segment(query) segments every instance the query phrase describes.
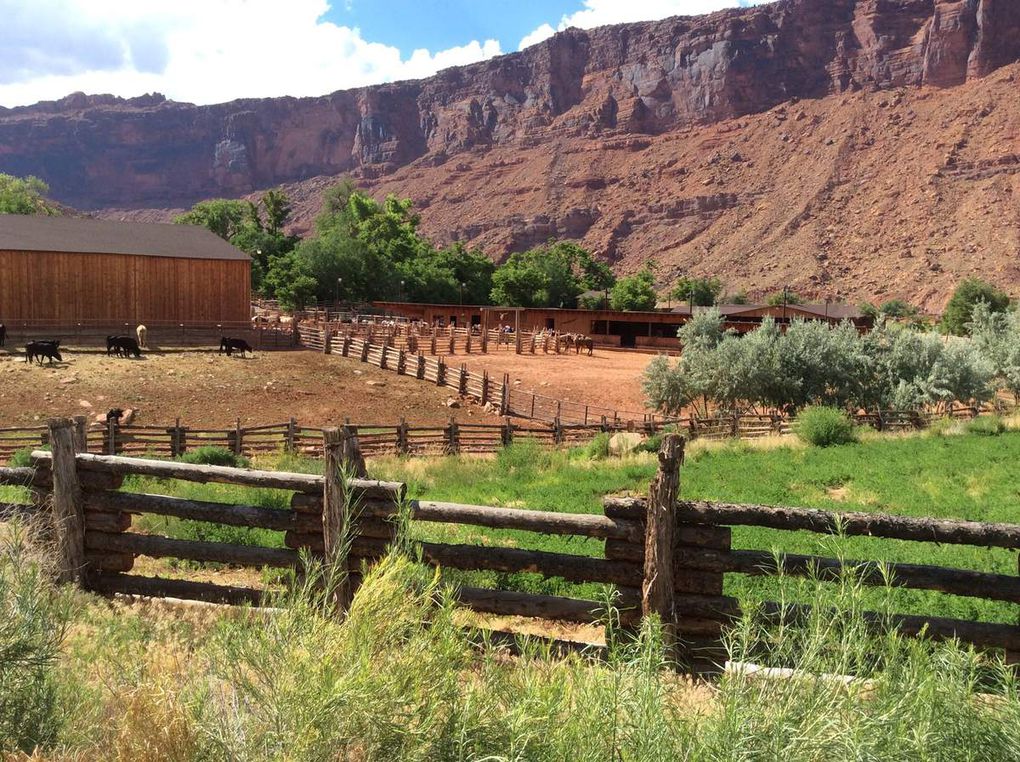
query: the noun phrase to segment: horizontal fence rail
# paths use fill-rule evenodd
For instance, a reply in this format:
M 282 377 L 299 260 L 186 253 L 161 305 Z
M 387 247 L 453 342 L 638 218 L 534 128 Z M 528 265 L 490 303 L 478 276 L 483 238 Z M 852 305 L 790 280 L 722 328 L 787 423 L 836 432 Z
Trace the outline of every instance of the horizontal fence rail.
M 710 669 L 724 658 L 721 635 L 742 614 L 736 600 L 723 594 L 727 574 L 808 576 L 826 584 L 850 572 L 867 585 L 903 587 L 1020 605 L 1020 576 L 939 566 L 933 561 L 922 564 L 863 559 L 851 560 L 732 547 L 732 526 L 892 539 L 933 545 L 955 544 L 1020 550 L 1020 525 L 685 500 L 678 495 L 683 439 L 676 435 L 665 436 L 657 474 L 647 497 L 605 497 L 601 514 L 578 514 L 407 498 L 405 484 L 360 478 L 341 483 L 338 462 L 358 463 L 358 437 L 349 429 L 327 429 L 319 434 L 328 476 L 199 465 L 77 451 L 74 422 L 59 420 L 48 425 L 52 451 L 33 451 L 31 468 L 0 468 L 0 484 L 30 487 L 33 505 L 5 508 L 4 517 L 53 516 L 59 569 L 84 587 L 100 593 L 173 597 L 217 602 L 262 605 L 273 602 L 281 591 L 270 582 L 260 588 L 148 576 L 133 571 L 138 556 L 256 568 L 300 568 L 307 553 L 346 566 L 350 576 L 337 592 L 337 607 L 347 606 L 366 566 L 390 552 L 400 526 L 478 527 L 598 541 L 603 553 L 591 555 L 591 544 L 575 554 L 514 546 L 400 539 L 424 563 L 444 569 L 532 574 L 573 582 L 614 585 L 620 626 L 636 627 L 643 616 L 659 614 L 678 660 L 692 670 Z M 460 604 L 481 613 L 551 619 L 590 625 L 604 617 L 602 603 L 581 598 L 466 586 L 456 591 Z M 982 648 L 1004 649 L 1011 660 L 1020 659 L 1020 627 L 1015 623 L 966 621 L 933 616 L 865 614 L 874 626 L 894 625 L 906 634 L 958 639 Z M 289 491 L 287 508 L 261 507 L 254 497 L 230 504 L 122 490 L 128 475 Z M 241 545 L 164 536 L 147 531 L 134 519 L 148 515 L 279 532 L 277 545 Z M 763 601 L 759 611 L 770 620 L 801 618 L 811 613 L 807 607 Z M 343 526 L 350 527 L 349 543 L 340 542 Z

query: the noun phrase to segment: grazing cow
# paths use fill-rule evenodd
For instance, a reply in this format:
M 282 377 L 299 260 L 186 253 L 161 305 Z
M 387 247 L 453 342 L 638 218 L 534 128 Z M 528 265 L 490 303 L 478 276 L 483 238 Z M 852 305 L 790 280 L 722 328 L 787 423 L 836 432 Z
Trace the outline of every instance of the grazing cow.
M 6 328 L 4 324 L 0 322 L 0 347 L 3 347 L 5 345 L 6 337 Z
M 134 337 L 124 336 L 107 337 L 108 354 L 111 347 L 117 355 L 126 357 L 133 356 L 137 358 L 141 358 L 141 353 L 138 342 Z
M 225 353 L 231 357 L 234 350 L 239 351 L 242 357 L 247 353 L 253 355 L 253 350 L 246 340 L 237 338 L 221 337 L 219 353 Z
M 28 363 L 31 363 L 34 359 L 38 359 L 40 365 L 42 363 L 42 358 L 47 358 L 51 364 L 55 360 L 62 363 L 62 357 L 59 351 L 59 340 L 49 340 L 45 341 L 35 341 L 27 343 L 25 348 Z
M 108 356 L 114 353 L 120 356 L 121 352 L 117 342 L 124 338 L 123 336 L 114 336 L 108 335 L 106 338 L 106 348 Z
M 147 348 L 147 330 L 146 326 L 139 324 L 136 329 L 136 333 L 138 345 L 142 348 Z

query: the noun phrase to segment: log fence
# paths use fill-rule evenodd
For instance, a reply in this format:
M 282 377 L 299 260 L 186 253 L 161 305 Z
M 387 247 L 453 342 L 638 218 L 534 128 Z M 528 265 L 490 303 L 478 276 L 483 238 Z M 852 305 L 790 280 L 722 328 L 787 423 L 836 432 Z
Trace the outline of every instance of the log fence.
M 345 610 L 366 566 L 389 552 L 399 516 L 405 516 L 414 537 L 418 527 L 437 524 L 584 538 L 602 543 L 602 553 L 594 556 L 506 546 L 424 541 L 410 543 L 424 563 L 447 569 L 537 574 L 576 583 L 599 583 L 615 586 L 621 627 L 635 628 L 643 615 L 662 618 L 679 663 L 697 672 L 722 663 L 721 636 L 740 611 L 735 599 L 724 596 L 725 575 L 810 575 L 827 582 L 849 567 L 867 584 L 896 586 L 1020 604 L 1020 577 L 924 564 L 893 563 L 884 574 L 875 560 L 851 561 L 732 548 L 732 527 L 749 526 L 827 534 L 862 535 L 938 545 L 955 544 L 1020 550 L 1020 526 L 863 513 L 837 513 L 807 509 L 683 500 L 680 481 L 684 441 L 678 434 L 666 434 L 659 455 L 659 468 L 646 497 L 606 497 L 599 515 L 407 499 L 405 485 L 353 476 L 344 485 L 337 465 L 356 463 L 361 436 L 348 427 L 320 432 L 319 444 L 330 466 L 324 476 L 198 465 L 76 451 L 75 425 L 69 419 L 54 419 L 48 426 L 52 451 L 32 452 L 33 468 L 0 468 L 0 484 L 30 486 L 36 505 L 20 514 L 52 515 L 58 527 L 55 568 L 60 579 L 100 593 L 172 597 L 227 603 L 261 604 L 274 599 L 274 587 L 243 587 L 135 574 L 134 561 L 140 556 L 247 567 L 300 568 L 304 552 L 347 568 L 350 586 L 337 589 L 335 609 Z M 456 591 L 461 605 L 482 613 L 597 624 L 603 613 L 595 600 L 468 586 Z M 1020 626 L 1014 623 L 979 622 L 903 614 L 890 619 L 866 614 L 876 625 L 889 620 L 907 634 L 957 638 L 980 648 L 1004 650 L 1010 660 L 1020 658 Z M 127 475 L 290 491 L 289 508 L 263 508 L 254 497 L 241 505 L 121 491 Z M 138 530 L 135 518 L 146 514 L 279 532 L 281 541 L 273 547 L 178 539 Z M 765 602 L 761 608 L 767 616 L 803 616 L 806 608 Z

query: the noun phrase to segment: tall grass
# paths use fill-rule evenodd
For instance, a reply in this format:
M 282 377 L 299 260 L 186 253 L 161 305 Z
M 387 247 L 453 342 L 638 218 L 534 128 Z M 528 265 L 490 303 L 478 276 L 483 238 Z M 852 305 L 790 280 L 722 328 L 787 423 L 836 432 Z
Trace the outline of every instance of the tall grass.
M 2 740 L 3 750 L 40 746 L 42 756 L 100 759 L 502 760 L 961 759 L 1017 760 L 1020 747 L 1020 697 L 1015 674 L 996 660 L 947 644 L 908 640 L 866 625 L 859 615 L 863 589 L 852 575 L 831 587 L 802 581 L 817 613 L 777 623 L 757 615 L 752 606 L 728 641 L 732 659 L 798 667 L 790 679 L 766 679 L 737 668 L 711 684 L 693 683 L 675 675 L 656 620 L 646 621 L 636 639 L 615 644 L 606 663 L 581 654 L 557 661 L 533 645 L 518 659 L 496 648 L 476 648 L 470 634 L 458 626 L 451 593 L 436 575 L 395 553 L 370 570 L 345 619 L 333 615 L 321 581 L 326 571 L 311 564 L 304 582 L 280 597 L 275 613 L 117 608 L 84 597 L 70 613 L 72 624 L 58 669 L 47 658 L 45 679 L 25 682 L 22 694 L 48 708 L 42 723 L 21 721 L 31 734 Z M 38 606 L 8 608 L 17 631 L 38 632 Z M 60 599 L 40 574 L 27 581 L 33 601 Z M 2 579 L 15 572 L 11 555 L 0 561 Z M 826 676 L 852 674 L 851 682 Z

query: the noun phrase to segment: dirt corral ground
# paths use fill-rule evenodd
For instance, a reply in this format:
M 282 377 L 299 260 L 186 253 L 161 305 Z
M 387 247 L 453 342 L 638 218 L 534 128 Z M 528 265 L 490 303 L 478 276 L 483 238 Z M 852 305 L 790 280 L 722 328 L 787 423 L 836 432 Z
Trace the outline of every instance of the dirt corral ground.
M 640 413 L 645 411 L 645 399 L 641 389 L 641 379 L 644 371 L 655 355 L 641 352 L 623 351 L 612 351 L 596 348 L 592 356 L 571 352 L 558 355 L 554 353 L 517 354 L 505 351 L 486 354 L 458 355 L 448 359 L 449 365 L 464 362 L 470 370 L 478 372 L 485 369 L 495 378 L 509 372 L 511 382 L 521 381 L 517 388 L 560 399 L 629 412 Z
M 444 423 L 452 413 L 459 419 L 496 420 L 477 406 L 462 400 L 459 410 L 446 407 L 451 391 L 348 359 L 306 351 L 257 352 L 250 358 L 227 357 L 211 351 L 150 352 L 138 360 L 110 357 L 98 351 L 76 352 L 73 348 L 64 352 L 64 363 L 27 366 L 21 353 L 0 353 L 0 426 L 30 425 L 53 415 L 98 414 L 115 407 L 138 410 L 134 423 L 150 425 L 172 424 L 179 416 L 185 425 L 230 426 L 240 417 L 243 426 L 283 422 L 292 416 L 310 426 L 342 422 L 345 417 L 360 423 L 396 423 L 401 416 L 414 423 Z M 465 363 L 471 371 L 487 370 L 496 379 L 507 373 L 519 389 L 570 401 L 638 413 L 645 409 L 640 379 L 653 354 L 596 350 L 592 357 L 574 354 L 515 354 L 511 352 L 449 356 L 450 367 Z
M 456 411 L 445 406 L 450 391 L 349 360 L 308 351 L 257 352 L 250 358 L 229 357 L 212 352 L 146 353 L 140 360 L 108 357 L 103 352 L 78 352 L 64 351 L 64 362 L 52 366 L 26 365 L 23 354 L 6 354 L 0 349 L 0 426 L 32 425 L 53 415 L 99 414 L 116 407 L 137 409 L 136 423 L 148 425 L 172 424 L 178 416 L 186 424 L 215 427 L 232 425 L 239 416 L 243 425 L 278 423 L 295 416 L 302 425 L 315 426 L 342 422 L 346 416 L 356 423 L 396 423 L 402 416 L 415 423 L 445 423 L 452 413 L 460 419 L 492 420 L 479 408 L 466 402 Z

